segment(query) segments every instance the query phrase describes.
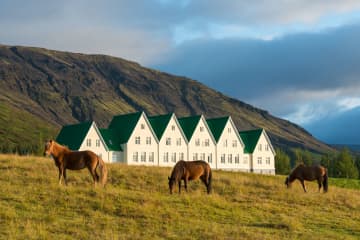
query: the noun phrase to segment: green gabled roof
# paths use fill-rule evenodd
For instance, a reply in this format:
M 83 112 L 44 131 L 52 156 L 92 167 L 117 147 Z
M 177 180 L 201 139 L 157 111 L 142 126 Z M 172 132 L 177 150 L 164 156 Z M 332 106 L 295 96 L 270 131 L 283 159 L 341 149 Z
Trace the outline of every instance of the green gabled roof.
M 79 150 L 79 149 L 89 130 L 92 124 L 92 122 L 85 122 L 77 124 L 63 126 L 61 130 L 56 139 L 56 143 L 57 142 L 63 145 L 68 146 L 69 149 L 74 150 Z
M 239 132 L 241 138 L 245 145 L 244 152 L 247 153 L 253 153 L 254 150 L 263 130 L 264 129 L 254 129 L 256 130 L 243 131 Z
M 206 120 L 209 127 L 214 137 L 216 142 L 218 142 L 219 139 L 225 127 L 225 126 L 229 119 L 229 116 L 227 116 L 225 117 L 216 118 L 208 119 Z
M 164 115 L 160 115 L 148 117 L 148 119 L 158 139 L 160 140 L 163 135 L 164 132 L 169 123 L 172 116 L 172 114 L 166 114 Z
M 195 129 L 201 118 L 201 115 L 197 115 L 199 116 L 194 116 L 179 118 L 178 121 L 181 126 L 184 133 L 187 138 L 187 139 L 189 142 L 193 134 Z
M 99 129 L 100 133 L 102 137 L 105 142 L 106 145 L 110 151 L 123 151 L 123 150 L 120 145 L 120 143 L 116 137 L 112 130 L 108 129 Z
M 128 142 L 129 139 L 134 129 L 142 114 L 142 112 L 137 112 L 135 113 L 127 114 L 114 116 L 108 127 L 109 130 L 114 131 L 113 133 L 116 134 L 116 138 L 118 139 L 118 143 L 121 144 Z

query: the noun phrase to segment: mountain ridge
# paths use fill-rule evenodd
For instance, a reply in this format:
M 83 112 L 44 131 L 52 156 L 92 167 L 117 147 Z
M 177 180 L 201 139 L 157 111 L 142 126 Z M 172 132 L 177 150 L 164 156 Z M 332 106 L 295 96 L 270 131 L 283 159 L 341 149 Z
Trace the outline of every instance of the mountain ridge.
M 150 115 L 161 114 L 173 112 L 179 117 L 200 114 L 204 114 L 206 118 L 230 115 L 239 130 L 247 130 L 261 127 L 267 130 L 275 146 L 287 149 L 297 147 L 321 153 L 333 150 L 329 146 L 317 140 L 303 128 L 286 120 L 273 116 L 266 111 L 252 106 L 239 100 L 229 97 L 194 80 L 184 77 L 176 76 L 156 70 L 144 67 L 137 63 L 111 56 L 91 54 L 73 53 L 30 47 L 0 45 L 0 103 L 9 108 L 14 108 L 31 115 L 36 119 L 52 126 L 54 135 L 62 125 L 91 120 L 96 121 L 100 127 L 106 127 L 114 115 L 137 111 L 144 111 Z

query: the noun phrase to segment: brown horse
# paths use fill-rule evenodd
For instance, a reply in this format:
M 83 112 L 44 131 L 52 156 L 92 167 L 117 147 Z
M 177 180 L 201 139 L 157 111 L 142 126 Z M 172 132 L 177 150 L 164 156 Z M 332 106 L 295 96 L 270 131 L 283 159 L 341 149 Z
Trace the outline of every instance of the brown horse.
M 182 161 L 177 162 L 173 169 L 170 177 L 168 177 L 170 194 L 172 194 L 174 188 L 176 183 L 178 183 L 179 191 L 179 195 L 181 191 L 181 180 L 185 180 L 184 181 L 185 190 L 187 191 L 187 185 L 188 181 L 192 180 L 196 180 L 200 178 L 206 186 L 208 195 L 211 191 L 212 173 L 209 164 L 204 161 L 186 161 L 180 160 Z
M 105 186 L 107 178 L 107 169 L 105 164 L 103 160 L 92 151 L 72 151 L 66 147 L 59 144 L 53 140 L 48 140 L 45 145 L 44 155 L 50 155 L 54 158 L 55 164 L 59 170 L 59 184 L 61 184 L 62 178 L 67 186 L 66 175 L 66 169 L 75 170 L 79 170 L 87 167 L 92 176 L 94 181 L 94 186 L 101 180 L 102 186 Z M 99 166 L 101 178 L 99 180 L 99 176 L 96 170 Z
M 304 182 L 304 180 L 308 181 L 312 181 L 317 180 L 319 188 L 319 193 L 321 188 L 323 185 L 323 191 L 326 192 L 328 191 L 328 178 L 327 169 L 324 167 L 319 165 L 313 166 L 305 166 L 304 164 L 300 164 L 292 171 L 286 179 L 285 183 L 289 189 L 291 183 L 297 179 L 300 181 L 302 186 L 304 190 L 304 192 L 307 192 Z

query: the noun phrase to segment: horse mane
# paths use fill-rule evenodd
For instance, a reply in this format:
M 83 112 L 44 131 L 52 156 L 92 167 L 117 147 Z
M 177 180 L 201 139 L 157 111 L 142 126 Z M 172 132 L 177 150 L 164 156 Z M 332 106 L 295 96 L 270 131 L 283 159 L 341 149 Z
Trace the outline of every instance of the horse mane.
M 175 180 L 179 180 L 179 176 L 181 178 L 182 175 L 185 167 L 185 162 L 183 161 L 179 161 L 174 167 L 174 168 L 171 174 L 171 178 Z

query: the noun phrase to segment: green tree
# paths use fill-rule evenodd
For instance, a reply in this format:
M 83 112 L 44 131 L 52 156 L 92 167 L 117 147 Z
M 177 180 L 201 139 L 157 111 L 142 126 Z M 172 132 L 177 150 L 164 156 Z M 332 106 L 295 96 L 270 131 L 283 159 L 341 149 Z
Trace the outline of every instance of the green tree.
M 289 173 L 291 168 L 290 165 L 290 158 L 285 152 L 280 149 L 276 149 L 275 163 L 276 173 L 277 174 L 287 174 Z
M 337 157 L 335 165 L 335 175 L 336 177 L 349 178 L 358 178 L 359 174 L 358 170 L 355 165 L 355 162 L 348 149 L 344 148 L 339 154 Z
M 296 166 L 302 163 L 308 166 L 311 166 L 313 163 L 312 154 L 307 150 L 295 149 L 294 152 L 295 162 L 295 166 Z
M 335 175 L 335 164 L 334 153 L 328 153 L 323 155 L 322 155 L 321 159 L 320 164 L 328 169 L 328 174 L 330 177 L 334 177 Z

